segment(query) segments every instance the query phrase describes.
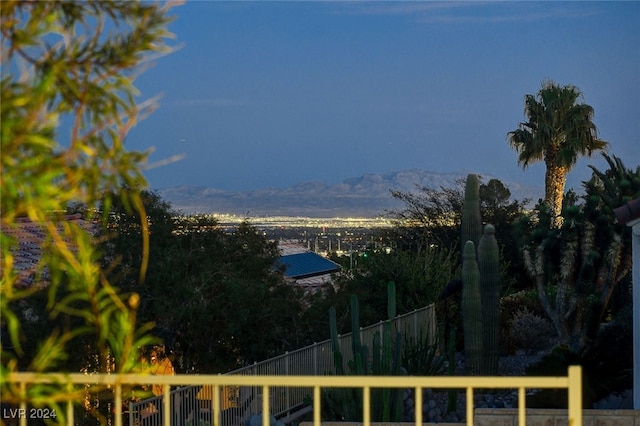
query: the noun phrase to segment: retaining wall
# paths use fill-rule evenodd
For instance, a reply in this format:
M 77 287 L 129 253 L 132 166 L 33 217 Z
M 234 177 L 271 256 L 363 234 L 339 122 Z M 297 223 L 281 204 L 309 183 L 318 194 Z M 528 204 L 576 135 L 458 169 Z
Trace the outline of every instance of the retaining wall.
M 590 410 L 583 410 L 582 426 L 640 426 L 640 410 Z M 474 426 L 518 426 L 518 409 L 483 409 L 475 409 Z M 567 411 L 560 409 L 527 409 L 526 426 L 567 426 Z M 361 426 L 363 423 L 353 422 L 322 422 L 322 426 Z M 415 423 L 393 423 L 371 422 L 372 426 L 408 426 L 415 425 Z M 460 426 L 464 423 L 423 423 L 423 426 Z M 313 422 L 301 422 L 299 426 L 313 426 Z

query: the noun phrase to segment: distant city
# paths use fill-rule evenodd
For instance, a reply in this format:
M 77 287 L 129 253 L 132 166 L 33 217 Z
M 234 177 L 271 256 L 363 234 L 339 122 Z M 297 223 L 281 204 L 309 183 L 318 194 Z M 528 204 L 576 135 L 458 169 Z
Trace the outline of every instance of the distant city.
M 247 221 L 265 235 L 267 239 L 281 242 L 294 243 L 307 249 L 326 256 L 333 254 L 338 256 L 361 252 L 369 248 L 384 248 L 388 243 L 384 237 L 385 231 L 392 227 L 391 221 L 386 218 L 321 218 L 277 216 L 271 217 L 250 217 L 225 214 L 212 214 L 220 227 L 229 230 L 233 229 L 243 221 Z
M 404 209 L 404 204 L 391 195 L 391 189 L 405 193 L 418 191 L 422 187 L 439 188 L 449 188 L 460 184 L 467 174 L 463 172 L 439 173 L 416 169 L 380 174 L 371 174 L 347 179 L 340 183 L 332 185 L 321 182 L 306 182 L 284 189 L 266 188 L 245 192 L 233 192 L 204 187 L 185 186 L 166 188 L 157 192 L 176 210 L 184 214 L 202 214 L 215 216 L 219 227 L 231 230 L 245 219 L 269 239 L 281 242 L 293 243 L 325 256 L 359 253 L 371 248 L 390 249 L 391 242 L 387 236 L 393 227 L 388 212 Z M 535 201 L 542 196 L 542 189 L 500 179 L 511 191 L 513 199 L 522 200 L 526 198 Z M 485 182 L 496 177 L 485 174 L 480 177 Z

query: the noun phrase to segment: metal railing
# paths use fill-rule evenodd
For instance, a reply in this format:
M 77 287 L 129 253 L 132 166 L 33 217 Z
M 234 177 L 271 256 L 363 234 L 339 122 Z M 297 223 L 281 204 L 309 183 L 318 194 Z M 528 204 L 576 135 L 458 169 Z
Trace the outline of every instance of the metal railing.
M 266 376 L 289 376 L 296 375 L 319 376 L 336 373 L 330 339 L 227 373 L 231 375 Z M 224 387 L 219 389 L 224 412 L 222 419 L 222 426 L 243 424 L 251 414 L 258 412 L 263 396 L 259 387 L 255 386 L 251 387 Z M 401 331 L 404 337 L 416 341 L 420 338 L 429 338 L 432 344 L 436 340 L 436 318 L 434 305 L 430 305 L 396 317 L 391 321 L 393 333 Z M 173 407 L 180 407 L 180 412 L 186 412 L 184 407 L 188 407 L 187 417 L 192 418 L 199 409 L 202 418 L 208 419 L 211 410 L 208 402 L 213 391 L 212 386 L 176 389 L 171 392 L 170 403 Z M 273 388 L 270 394 L 271 413 L 277 416 L 287 416 L 311 397 L 312 391 L 311 387 L 295 387 L 283 386 Z M 156 413 L 154 409 L 162 404 L 162 396 L 158 396 L 133 403 L 130 410 L 136 418 L 133 423 L 140 424 Z M 382 334 L 385 321 L 359 329 L 362 345 L 373 346 L 373 337 L 378 332 Z M 352 345 L 351 332 L 339 336 L 339 345 L 343 354 L 352 354 Z M 344 357 L 344 368 L 347 372 L 349 357 Z M 405 341 L 395 343 L 403 346 Z
M 582 387 L 581 366 L 570 366 L 566 377 L 464 377 L 442 376 L 431 377 L 400 376 L 288 376 L 196 375 L 157 376 L 141 375 L 101 375 L 14 373 L 8 375 L 8 381 L 16 385 L 27 396 L 28 385 L 36 383 L 65 383 L 70 387 L 79 385 L 108 386 L 114 390 L 114 426 L 122 426 L 122 403 L 123 385 L 161 385 L 163 389 L 162 404 L 158 409 L 164 426 L 170 426 L 177 407 L 171 407 L 171 386 L 211 386 L 211 414 L 208 425 L 221 426 L 223 403 L 221 396 L 223 387 L 259 387 L 263 396 L 261 402 L 262 426 L 269 426 L 269 417 L 272 413 L 270 396 L 274 390 L 281 388 L 308 388 L 312 390 L 311 401 L 314 426 L 321 426 L 321 390 L 329 388 L 361 388 L 363 397 L 363 426 L 371 425 L 371 390 L 377 388 L 398 388 L 414 390 L 416 407 L 422 407 L 423 388 L 466 388 L 466 425 L 473 425 L 473 388 L 488 389 L 518 389 L 518 420 L 520 425 L 526 425 L 525 389 L 564 388 L 568 389 L 568 425 L 582 426 Z M 26 402 L 22 402 L 15 412 L 19 417 L 19 426 L 26 426 L 29 415 Z M 73 402 L 69 400 L 65 416 L 66 424 L 74 425 Z M 421 426 L 423 422 L 423 413 L 418 409 L 415 413 L 415 426 Z

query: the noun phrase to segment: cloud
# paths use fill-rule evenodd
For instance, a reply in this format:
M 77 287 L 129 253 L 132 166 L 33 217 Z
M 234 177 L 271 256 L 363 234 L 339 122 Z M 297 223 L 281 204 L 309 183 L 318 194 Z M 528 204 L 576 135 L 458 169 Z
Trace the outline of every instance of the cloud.
M 342 13 L 369 15 L 413 15 L 436 11 L 456 9 L 472 6 L 476 7 L 492 3 L 483 1 L 473 2 L 424 1 L 394 2 L 381 2 L 355 1 L 357 2 L 340 3 L 345 6 L 341 9 Z
M 529 22 L 543 20 L 565 18 L 581 18 L 596 15 L 600 13 L 597 5 L 581 4 L 577 9 L 575 4 L 537 2 L 533 3 L 522 1 L 483 1 L 469 2 L 441 1 L 379 2 L 367 2 L 363 1 L 346 3 L 345 7 L 341 8 L 342 13 L 366 15 L 409 16 L 414 18 L 418 23 L 427 24 L 477 23 L 482 24 L 492 24 L 506 22 Z
M 205 106 L 226 108 L 231 107 L 258 106 L 264 104 L 261 102 L 235 99 L 215 98 L 211 99 L 207 97 L 202 99 L 185 99 L 163 102 L 163 106 L 174 107 L 200 107 Z

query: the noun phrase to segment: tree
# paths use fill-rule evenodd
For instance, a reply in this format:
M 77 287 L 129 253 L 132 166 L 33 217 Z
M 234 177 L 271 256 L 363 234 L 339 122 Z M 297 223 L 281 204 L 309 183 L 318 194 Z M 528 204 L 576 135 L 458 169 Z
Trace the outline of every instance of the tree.
M 223 230 L 213 217 L 204 215 L 186 216 L 173 211 L 170 205 L 154 192 L 142 191 L 142 198 L 148 219 L 151 246 L 148 259 L 148 272 L 142 285 L 137 280 L 137 272 L 142 264 L 140 219 L 134 214 L 128 214 L 124 205 L 115 202 L 111 210 L 109 229 L 116 232 L 116 237 L 107 239 L 104 249 L 108 260 L 118 259 L 112 271 L 112 280 L 129 291 L 137 291 L 140 295 L 139 319 L 155 323 L 153 334 L 163 340 L 165 349 L 178 371 L 194 373 L 223 373 L 256 361 L 260 361 L 297 347 L 298 331 L 296 327 L 301 298 L 297 288 L 285 283 L 282 273 L 273 267 L 279 255 L 275 242 L 270 242 L 249 223 L 242 223 L 232 231 Z
M 155 101 L 136 104 L 134 80 L 141 70 L 140 65 L 155 55 L 170 51 L 164 40 L 171 35 L 165 30 L 169 21 L 168 8 L 154 3 L 124 2 L 38 2 L 4 1 L 0 3 L 2 45 L 1 107 L 2 187 L 0 199 L 2 261 L 2 292 L 0 307 L 3 331 L 2 370 L 2 396 L 5 403 L 15 404 L 23 401 L 20 390 L 7 380 L 7 375 L 22 368 L 37 372 L 65 371 L 67 358 L 78 341 L 89 342 L 102 361 L 109 360 L 118 374 L 138 369 L 138 348 L 150 342 L 149 335 L 137 323 L 136 314 L 139 298 L 137 294 L 123 294 L 108 281 L 98 262 L 93 236 L 75 224 L 58 220 L 60 215 L 72 201 L 87 205 L 88 221 L 95 218 L 95 207 L 105 194 L 126 184 L 136 188 L 145 185 L 140 166 L 146 159 L 146 153 L 126 151 L 123 142 L 129 129 L 155 106 Z M 43 255 L 34 270 L 35 284 L 27 287 L 20 282 L 12 260 L 15 241 L 9 236 L 17 227 L 18 220 L 29 220 L 41 227 L 45 236 L 42 247 Z M 43 404 L 52 407 L 66 399 L 76 400 L 77 394 L 62 384 L 30 387 L 27 403 Z M 33 298 L 35 305 L 44 306 L 50 328 L 44 329 L 25 346 L 22 319 Z M 132 208 L 141 208 L 140 200 L 135 191 L 120 194 Z M 42 303 L 41 287 L 46 287 L 46 303 Z M 50 277 L 45 281 L 41 273 L 46 267 Z M 66 412 L 58 408 L 59 422 Z
M 438 189 L 427 187 L 419 187 L 417 192 L 404 192 L 391 189 L 391 195 L 405 204 L 404 209 L 390 211 L 389 215 L 394 221 L 396 231 L 403 240 L 398 242 L 405 248 L 411 248 L 418 253 L 432 245 L 453 248 L 452 242 L 456 242 L 458 233 L 456 225 L 459 224 L 463 197 L 462 192 L 462 181 L 457 181 L 458 187 L 442 187 Z
M 449 249 L 458 250 L 460 225 L 464 191 L 464 180 L 459 180 L 457 187 L 436 189 L 425 187 L 414 193 L 404 193 L 400 191 L 392 191 L 392 196 L 404 202 L 406 208 L 389 212 L 394 221 L 399 247 L 408 250 L 412 250 L 419 255 L 433 246 Z M 520 237 L 519 220 L 526 215 L 525 208 L 529 200 L 511 200 L 511 191 L 498 179 L 491 179 L 486 183 L 480 183 L 480 209 L 484 222 L 494 224 L 506 272 L 503 277 L 503 285 L 506 289 L 512 286 L 528 287 L 530 281 L 524 270 L 520 253 L 509 248 L 516 246 Z
M 585 197 L 585 209 L 589 215 L 589 219 L 606 238 L 612 238 L 611 233 L 620 235 L 624 249 L 622 259 L 626 259 L 626 268 L 631 268 L 631 255 L 630 248 L 632 244 L 631 235 L 622 225 L 616 225 L 614 209 L 640 196 L 640 165 L 636 165 L 635 169 L 626 167 L 620 158 L 614 155 L 610 156 L 602 153 L 609 167 L 607 170 L 601 171 L 593 166 L 589 166 L 593 171 L 591 179 L 583 183 L 587 197 Z M 630 302 L 631 290 L 631 279 L 628 286 L 621 285 L 613 286 L 610 300 L 611 308 L 614 314 Z
M 389 282 L 394 282 L 396 286 L 397 312 L 402 314 L 421 308 L 435 302 L 448 281 L 450 281 L 457 268 L 458 260 L 455 252 L 449 248 L 431 247 L 418 254 L 407 250 L 394 249 L 389 254 L 383 251 L 369 252 L 367 258 L 362 258 L 351 275 L 342 275 L 337 277 L 337 292 L 332 301 L 339 314 L 344 314 L 339 320 L 340 332 L 346 331 L 342 326 L 348 325 L 348 309 L 351 295 L 356 295 L 361 302 L 360 315 L 363 324 L 374 324 L 386 318 L 388 305 L 387 288 Z
M 640 197 L 640 167 L 634 171 L 626 168 L 618 158 L 605 156 L 610 166 L 609 170 L 602 172 L 594 168 L 592 178 L 584 183 L 585 195 L 577 199 L 581 203 L 565 205 L 561 227 L 548 227 L 554 215 L 545 203 L 540 206 L 536 221 L 525 245 L 525 262 L 528 271 L 535 280 L 541 304 L 554 326 L 561 342 L 576 353 L 580 353 L 591 346 L 601 323 L 610 311 L 610 301 L 620 284 L 629 279 L 632 261 L 630 242 L 625 228 L 614 220 L 613 209 L 627 200 Z
M 529 121 L 520 123 L 518 129 L 509 132 L 507 136 L 510 145 L 518 154 L 518 164 L 526 169 L 530 164 L 543 160 L 546 166 L 545 179 L 545 202 L 554 214 L 553 226 L 559 227 L 561 223 L 561 212 L 567 173 L 575 166 L 579 156 L 590 156 L 595 152 L 606 148 L 608 143 L 598 138 L 596 126 L 593 122 L 594 110 L 591 106 L 580 102 L 583 94 L 573 85 L 560 86 L 552 81 L 545 81 L 536 95 L 526 94 L 524 113 Z

